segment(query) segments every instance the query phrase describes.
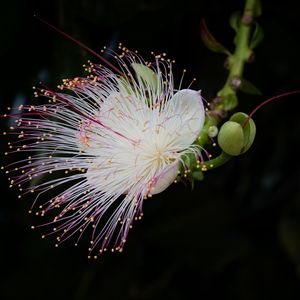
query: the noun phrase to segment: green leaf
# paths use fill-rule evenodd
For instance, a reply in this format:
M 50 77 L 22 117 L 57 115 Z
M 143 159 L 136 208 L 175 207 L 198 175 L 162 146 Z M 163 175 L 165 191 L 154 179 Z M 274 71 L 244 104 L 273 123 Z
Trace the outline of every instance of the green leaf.
M 228 50 L 221 44 L 217 41 L 208 29 L 204 19 L 201 20 L 200 29 L 200 33 L 202 40 L 206 47 L 212 51 L 217 53 L 221 53 L 225 54 L 229 56 L 231 55 L 230 51 Z
M 260 44 L 263 39 L 264 35 L 262 27 L 256 22 L 255 23 L 255 27 L 251 40 L 249 44 L 249 48 L 252 50 Z
M 230 93 L 232 94 L 229 94 L 226 98 L 224 102 L 225 102 L 224 109 L 227 110 L 231 110 L 237 106 L 238 102 L 238 101 L 237 97 L 235 93 Z
M 128 81 L 124 77 L 120 77 L 119 86 L 119 91 L 122 93 L 127 94 L 131 94 L 133 92 L 133 88 Z
M 193 172 L 191 176 L 193 176 L 191 177 L 198 181 L 202 181 L 204 178 L 203 172 L 199 170 L 200 171 L 197 171 Z
M 239 86 L 239 90 L 247 94 L 256 95 L 262 95 L 261 91 L 253 84 L 247 80 L 243 78 L 241 82 L 241 85 Z
M 230 25 L 235 32 L 237 32 L 239 28 L 241 21 L 241 13 L 237 11 L 233 13 L 232 13 L 229 20 Z
M 131 66 L 134 70 L 136 74 L 137 80 L 142 82 L 146 89 L 149 89 L 154 92 L 157 91 L 159 84 L 159 80 L 157 75 L 152 69 L 145 65 L 144 64 L 132 63 Z
M 253 15 L 255 18 L 260 16 L 262 13 L 262 8 L 260 0 L 256 0 L 255 3 L 253 11 Z

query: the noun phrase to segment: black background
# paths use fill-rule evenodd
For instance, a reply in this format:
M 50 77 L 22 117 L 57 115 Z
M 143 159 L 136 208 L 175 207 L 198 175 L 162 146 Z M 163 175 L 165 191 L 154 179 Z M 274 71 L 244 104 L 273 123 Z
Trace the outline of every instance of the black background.
M 16 192 L 8 189 L 6 176 L 1 173 L 0 248 L 0 299 L 169 299 L 275 299 L 300 299 L 300 239 L 299 142 L 300 126 L 298 104 L 300 96 L 292 96 L 273 103 L 256 113 L 257 138 L 250 151 L 218 169 L 207 173 L 204 181 L 197 184 L 194 191 L 181 184 L 173 185 L 166 191 L 145 202 L 143 220 L 137 223 L 130 233 L 125 250 L 122 254 L 106 254 L 96 261 L 87 259 L 87 245 L 84 240 L 76 249 L 71 242 L 58 248 L 54 248 L 54 240 L 39 238 L 42 233 L 30 230 L 30 225 L 42 221 L 27 214 L 32 198 L 18 200 Z M 0 23 L 0 50 L 1 60 L 0 103 L 2 112 L 18 98 L 25 98 L 27 103 L 34 102 L 31 87 L 42 79 L 55 87 L 62 78 L 83 75 L 82 64 L 88 59 L 97 62 L 95 58 L 48 28 L 32 17 L 35 13 L 54 23 L 98 52 L 105 45 L 115 48 L 116 42 L 123 42 L 129 49 L 137 49 L 146 58 L 150 58 L 150 51 L 165 52 L 176 61 L 175 74 L 179 79 L 183 68 L 188 70 L 186 85 L 194 76 L 199 79 L 193 88 L 201 89 L 205 98 L 211 99 L 221 87 L 225 80 L 224 57 L 211 52 L 204 47 L 200 39 L 199 26 L 201 18 L 205 18 L 210 29 L 221 42 L 232 49 L 233 32 L 228 23 L 230 13 L 243 8 L 243 1 L 142 0 L 112 1 L 80 0 L 28 1 L 15 0 L 1 2 Z M 264 42 L 257 48 L 255 62 L 246 66 L 245 77 L 254 83 L 263 93 L 262 97 L 252 97 L 239 94 L 239 110 L 249 112 L 259 103 L 273 95 L 300 88 L 299 61 L 300 12 L 297 1 L 263 1 L 263 14 L 258 20 L 265 32 Z M 5 152 L 7 140 L 1 135 L 1 152 Z M 2 120 L 1 125 L 4 129 L 8 125 Z M 0 164 L 5 164 L 3 155 Z

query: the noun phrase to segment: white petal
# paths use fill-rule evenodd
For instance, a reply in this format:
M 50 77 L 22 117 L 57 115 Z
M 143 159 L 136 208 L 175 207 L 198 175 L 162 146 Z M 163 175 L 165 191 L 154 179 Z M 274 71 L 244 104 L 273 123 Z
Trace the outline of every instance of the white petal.
M 177 136 L 175 138 L 177 143 L 184 147 L 187 147 L 193 143 L 200 133 L 203 127 L 205 118 L 205 112 L 203 103 L 202 98 L 199 91 L 195 91 L 190 89 L 184 89 L 177 92 L 165 105 L 164 110 L 169 119 L 169 120 L 166 124 L 167 129 Z
M 178 174 L 179 166 L 180 162 L 178 161 L 177 161 L 171 165 L 159 175 L 157 177 L 155 185 L 153 186 L 151 190 L 151 194 L 157 194 L 163 191 L 173 183 L 176 178 Z

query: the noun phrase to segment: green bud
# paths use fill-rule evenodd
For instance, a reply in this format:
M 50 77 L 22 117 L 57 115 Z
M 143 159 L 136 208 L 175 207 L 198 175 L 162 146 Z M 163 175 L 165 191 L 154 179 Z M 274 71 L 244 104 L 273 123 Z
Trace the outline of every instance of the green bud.
M 231 155 L 235 156 L 240 155 L 242 150 L 244 146 L 244 136 L 242 126 L 238 123 L 231 121 L 226 121 L 222 126 L 219 133 L 218 137 L 218 141 L 219 145 L 224 152 Z
M 256 127 L 254 122 L 252 119 L 248 119 L 248 115 L 242 112 L 238 112 L 231 116 L 230 120 L 224 123 L 221 128 L 219 132 L 218 139 L 218 143 L 222 150 L 226 153 L 233 156 L 237 156 L 246 152 L 251 146 L 254 140 L 256 132 Z
M 214 126 L 211 126 L 209 127 L 207 132 L 209 137 L 213 138 L 217 136 L 218 132 L 218 128 L 217 127 L 213 125 Z

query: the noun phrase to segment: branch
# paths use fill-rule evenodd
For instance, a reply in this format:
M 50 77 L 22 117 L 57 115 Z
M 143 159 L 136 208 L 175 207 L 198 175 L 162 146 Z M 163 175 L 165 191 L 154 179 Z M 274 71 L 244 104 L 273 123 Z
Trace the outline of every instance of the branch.
M 253 53 L 250 47 L 252 29 L 253 31 L 254 18 L 260 15 L 260 5 L 259 0 L 246 0 L 246 1 L 242 17 L 237 29 L 234 41 L 236 46 L 233 54 L 228 57 L 228 66 L 229 72 L 227 80 L 221 90 L 217 93 L 217 97 L 213 100 L 208 111 L 208 116 L 202 132 L 196 143 L 202 147 L 208 142 L 208 132 L 210 127 L 218 125 L 227 113 L 237 107 L 238 103 L 236 93 L 242 82 L 243 73 L 245 64 L 251 59 Z

